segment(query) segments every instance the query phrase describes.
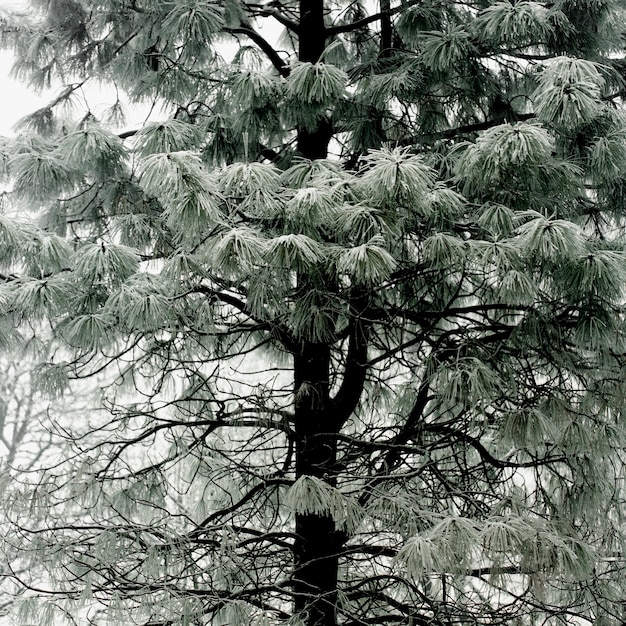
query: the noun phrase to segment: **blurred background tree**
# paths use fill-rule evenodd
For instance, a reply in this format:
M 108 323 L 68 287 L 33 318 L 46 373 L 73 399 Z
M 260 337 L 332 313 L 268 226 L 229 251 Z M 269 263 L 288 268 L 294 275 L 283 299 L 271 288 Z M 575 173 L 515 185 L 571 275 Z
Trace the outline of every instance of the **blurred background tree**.
M 70 445 L 29 473 L 5 472 L 3 549 L 12 580 L 24 590 L 14 613 L 17 622 L 166 625 L 273 624 L 320 626 L 377 624 L 449 625 L 623 624 L 624 614 L 623 456 L 625 255 L 622 228 L 626 164 L 622 6 L 612 0 L 560 0 L 556 2 L 353 1 L 37 0 L 25 14 L 2 16 L 2 42 L 16 53 L 15 74 L 36 88 L 63 85 L 53 102 L 22 120 L 22 132 L 0 146 L 7 205 L 0 216 L 1 340 L 8 350 L 41 336 L 37 373 L 47 392 L 73 404 L 80 389 L 91 388 L 101 410 L 50 415 L 52 430 Z M 160 113 L 141 126 L 118 134 L 122 95 L 106 115 L 63 113 L 90 84 L 100 84 Z
M 51 398 L 47 384 L 38 374 L 38 364 L 30 361 L 28 353 L 21 350 L 0 359 L 0 481 L 3 491 L 10 486 L 10 498 L 28 498 L 31 492 L 30 485 L 31 478 L 42 467 L 56 462 L 67 446 L 67 438 L 56 428 L 62 414 L 69 414 L 81 418 L 97 409 L 88 405 L 91 394 L 76 392 L 73 396 L 72 408 L 66 405 L 61 398 Z M 9 559 L 0 566 L 0 623 L 8 623 L 2 619 L 12 614 L 17 598 L 25 597 L 26 590 L 20 585 L 17 579 L 31 568 L 27 560 L 21 563 L 19 555 L 14 559 Z M 26 489 L 20 490 L 20 476 L 26 479 Z M 2 523 L 10 523 L 3 514 Z

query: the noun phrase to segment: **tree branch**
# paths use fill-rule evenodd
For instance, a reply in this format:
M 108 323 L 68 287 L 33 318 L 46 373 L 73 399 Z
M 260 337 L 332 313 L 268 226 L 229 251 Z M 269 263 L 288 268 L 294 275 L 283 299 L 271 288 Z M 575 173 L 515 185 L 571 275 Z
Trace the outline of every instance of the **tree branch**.
M 271 3 L 278 6 L 281 8 L 276 8 L 268 9 L 258 4 L 246 3 L 246 7 L 254 17 L 272 17 L 281 24 L 291 31 L 297 34 L 300 30 L 300 26 L 298 22 L 289 18 L 285 14 L 285 7 L 283 7 L 281 3 L 277 2 Z
M 352 295 L 350 305 L 350 321 L 348 331 L 348 350 L 342 384 L 335 397 L 331 399 L 331 405 L 330 409 L 336 422 L 341 425 L 345 423 L 359 403 L 365 382 L 368 365 L 367 356 L 368 348 L 366 324 L 362 317 L 366 307 L 364 295 L 360 290 Z
M 259 493 L 269 487 L 274 488 L 278 486 L 291 486 L 294 481 L 285 479 L 269 479 L 261 482 L 251 488 L 237 501 L 230 506 L 223 508 L 212 513 L 202 521 L 197 524 L 196 528 L 188 533 L 188 537 L 193 539 L 204 533 L 209 532 L 209 527 L 211 523 L 218 519 L 222 518 L 235 512 L 242 506 L 254 498 Z
M 334 35 L 353 31 L 369 24 L 380 20 L 385 17 L 390 17 L 398 13 L 402 12 L 411 7 L 420 4 L 421 0 L 413 0 L 402 4 L 388 10 L 384 10 L 377 13 L 355 21 L 347 24 L 343 24 L 327 28 L 326 30 L 328 37 L 332 37 Z
M 393 27 L 390 12 L 391 8 L 391 4 L 390 0 L 379 0 L 381 12 L 380 27 L 380 56 L 385 59 L 391 55 L 393 46 Z
M 232 34 L 243 34 L 253 41 L 265 54 L 281 76 L 286 77 L 290 74 L 290 68 L 274 48 L 270 44 L 267 40 L 258 33 L 249 25 L 243 23 L 238 27 L 225 29 L 225 32 Z
M 482 460 L 495 467 L 502 468 L 531 468 L 543 465 L 548 465 L 557 462 L 563 462 L 567 460 L 566 457 L 560 456 L 550 457 L 524 462 L 516 462 L 499 459 L 491 454 L 478 438 L 473 437 L 462 431 L 446 426 L 438 424 L 424 424 L 423 429 L 428 432 L 448 435 L 467 443 L 478 452 Z
M 394 447 L 388 450 L 376 470 L 375 475 L 368 483 L 362 495 L 359 499 L 359 504 L 364 507 L 373 494 L 372 488 L 382 480 L 398 463 L 402 457 L 403 447 L 416 434 L 416 430 L 426 407 L 431 398 L 429 380 L 423 380 L 413 406 L 401 430 L 390 442 Z
M 461 126 L 437 132 L 423 134 L 398 142 L 403 145 L 411 145 L 416 143 L 429 142 L 438 139 L 453 139 L 460 135 L 470 134 L 491 128 L 499 125 L 503 123 L 501 119 L 495 119 Z M 535 117 L 535 113 L 521 113 L 515 115 L 514 121 L 526 121 Z
M 226 304 L 231 305 L 261 326 L 255 330 L 265 329 L 270 330 L 272 334 L 276 336 L 287 350 L 293 352 L 297 350 L 299 346 L 286 327 L 275 320 L 266 320 L 253 316 L 249 310 L 246 303 L 233 295 L 213 289 L 204 285 L 196 285 L 188 293 L 194 292 L 201 293 L 215 298 Z

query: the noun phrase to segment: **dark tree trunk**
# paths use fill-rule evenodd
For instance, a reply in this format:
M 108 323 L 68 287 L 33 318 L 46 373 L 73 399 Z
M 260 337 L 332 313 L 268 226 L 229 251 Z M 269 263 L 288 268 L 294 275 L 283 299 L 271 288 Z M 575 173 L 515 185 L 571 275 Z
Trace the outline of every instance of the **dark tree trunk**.
M 296 477 L 307 475 L 321 479 L 334 486 L 336 482 L 337 441 L 336 436 L 340 426 L 333 418 L 330 396 L 330 348 L 327 344 L 304 342 L 294 358 L 295 427 L 296 441 Z M 296 535 L 293 549 L 294 561 L 293 577 L 295 598 L 294 607 L 307 626 L 333 626 L 337 625 L 336 608 L 339 561 L 338 555 L 345 538 L 343 533 L 336 531 L 334 522 L 329 514 L 296 514 Z M 299 61 L 314 63 L 318 61 L 326 45 L 324 18 L 324 0 L 300 0 Z M 312 160 L 326 157 L 332 133 L 330 120 L 321 119 L 316 129 L 298 129 L 297 148 L 301 155 Z M 299 280 L 303 289 L 315 287 L 311 276 L 302 275 Z
M 332 135 L 332 128 L 329 120 L 323 119 L 319 123 L 318 128 L 313 132 L 303 129 L 298 132 L 297 148 L 299 153 L 306 158 L 313 160 L 326 158 L 328 151 L 328 145 Z
M 300 12 L 300 24 L 298 57 L 300 61 L 314 63 L 318 62 L 326 44 L 326 35 L 324 21 L 324 0 L 300 0 L 299 8 Z M 317 159 L 326 158 L 328 151 L 328 145 L 332 135 L 332 127 L 330 121 L 326 119 L 320 119 L 318 126 L 315 130 L 303 129 L 298 129 L 297 147 L 300 154 L 309 159 Z
M 393 45 L 393 29 L 390 15 L 391 5 L 390 0 L 379 0 L 380 10 L 382 16 L 380 23 L 381 32 L 380 33 L 380 56 L 383 58 L 391 56 Z
M 296 473 L 298 477 L 305 475 L 317 477 L 333 485 L 337 484 L 334 476 L 337 450 L 336 435 L 337 426 L 333 422 L 330 411 L 329 384 L 330 350 L 326 344 L 307 343 L 303 347 L 302 353 L 294 356 L 294 365 L 296 400 Z M 303 617 L 307 626 L 334 626 L 336 622 L 336 603 L 339 559 L 338 553 L 344 540 L 342 534 L 336 531 L 333 519 L 328 515 L 309 515 L 297 514 L 296 519 L 296 540 L 294 546 L 294 590 L 296 594 L 295 608 Z
M 324 21 L 324 0 L 300 0 L 299 7 L 300 14 L 299 45 L 298 55 L 301 62 L 307 62 L 316 63 L 319 59 L 325 47 L 326 41 L 326 37 Z

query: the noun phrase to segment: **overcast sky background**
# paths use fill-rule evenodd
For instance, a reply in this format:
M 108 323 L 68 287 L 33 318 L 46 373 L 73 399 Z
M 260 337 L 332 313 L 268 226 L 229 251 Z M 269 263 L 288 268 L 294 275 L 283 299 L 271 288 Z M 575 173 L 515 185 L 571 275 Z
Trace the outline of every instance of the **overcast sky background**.
M 17 121 L 28 112 L 35 110 L 41 106 L 46 102 L 46 98 L 42 96 L 37 96 L 34 92 L 24 85 L 19 83 L 9 77 L 10 70 L 12 63 L 12 54 L 2 51 L 0 54 L 0 135 L 5 136 L 13 132 L 12 128 Z
M 7 135 L 13 132 L 12 127 L 25 114 L 42 106 L 46 101 L 45 97 L 36 95 L 31 89 L 9 77 L 10 70 L 12 63 L 12 53 L 5 51 L 0 51 L 0 135 Z M 0 8 L 7 9 L 19 7 L 23 3 L 12 0 L 0 0 Z
M 61 88 L 52 89 L 42 94 L 36 92 L 24 84 L 10 77 L 13 56 L 11 51 L 0 51 L 0 136 L 7 136 L 15 133 L 14 126 L 22 117 L 36 110 L 51 101 Z M 112 90 L 100 89 L 94 85 L 87 88 L 87 95 L 89 102 L 89 109 L 98 116 L 115 102 L 116 97 Z M 152 109 L 147 106 L 125 107 L 126 122 L 120 130 L 139 127 L 149 115 L 153 119 L 161 116 L 163 111 Z M 26 0 L 0 0 L 0 10 L 17 9 L 27 4 Z M 264 28 L 260 28 L 260 32 L 274 44 L 281 30 L 266 24 Z M 220 52 L 228 58 L 231 49 L 227 46 L 220 49 Z
M 60 90 L 61 86 L 39 93 L 11 77 L 10 74 L 13 61 L 13 56 L 11 51 L 0 51 L 0 136 L 7 136 L 15 133 L 15 124 L 24 116 L 44 106 L 52 100 Z M 112 90 L 108 93 L 106 89 L 99 89 L 94 85 L 86 89 L 89 102 L 89 109 L 98 115 L 114 103 L 116 96 Z M 127 120 L 123 128 L 133 128 L 139 126 L 150 113 L 150 108 L 134 106 L 130 109 L 126 107 Z M 5 10 L 24 6 L 24 2 L 13 0 L 0 0 L 0 9 Z M 158 116 L 158 110 L 151 113 Z
M 10 75 L 13 59 L 11 52 L 0 51 L 0 136 L 7 136 L 15 133 L 15 124 L 24 116 L 46 105 L 58 94 L 62 86 L 39 93 L 26 85 L 14 79 Z M 101 113 L 115 102 L 115 94 L 112 89 L 108 94 L 106 89 L 99 89 L 94 86 L 86 89 L 89 103 L 89 109 L 97 115 Z M 149 108 L 136 106 L 131 108 L 126 107 L 127 122 L 123 128 L 138 127 L 149 113 Z M 0 6 L 4 6 L 2 0 L 0 0 Z M 152 112 L 158 115 L 159 110 Z

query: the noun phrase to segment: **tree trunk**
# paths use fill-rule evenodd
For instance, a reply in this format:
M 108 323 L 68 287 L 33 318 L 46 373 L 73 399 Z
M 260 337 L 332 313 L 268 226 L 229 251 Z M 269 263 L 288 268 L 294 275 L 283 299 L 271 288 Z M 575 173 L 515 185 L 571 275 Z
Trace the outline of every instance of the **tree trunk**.
M 302 353 L 294 356 L 294 366 L 296 397 L 295 409 L 296 417 L 296 473 L 298 477 L 305 475 L 317 477 L 334 486 L 336 482 L 334 474 L 337 450 L 335 431 L 337 427 L 331 418 L 329 392 L 330 351 L 328 345 L 308 343 L 303 346 Z M 302 615 L 307 626 L 334 626 L 336 622 L 336 603 L 339 559 L 338 555 L 343 539 L 342 533 L 336 531 L 334 522 L 330 515 L 310 515 L 296 514 L 296 539 L 294 545 L 294 590 L 296 594 L 295 609 Z
M 336 482 L 335 473 L 337 450 L 336 434 L 339 426 L 332 416 L 330 397 L 330 347 L 326 344 L 303 342 L 301 349 L 294 357 L 295 426 L 296 442 L 296 477 L 307 475 L 319 478 L 334 486 Z M 294 608 L 308 626 L 335 626 L 339 558 L 338 554 L 345 539 L 342 532 L 336 532 L 334 522 L 330 515 L 296 514 L 296 537 L 293 548 L 294 562 L 293 576 L 295 597 Z M 299 61 L 317 63 L 326 45 L 324 19 L 324 0 L 300 0 Z M 326 158 L 332 131 L 330 120 L 321 119 L 316 129 L 298 129 L 297 148 L 301 155 L 311 160 Z M 309 276 L 300 276 L 303 288 L 313 287 Z
M 393 29 L 390 14 L 391 8 L 391 4 L 390 0 L 379 0 L 380 11 L 381 15 L 380 26 L 381 30 L 380 37 L 380 55 L 383 59 L 391 56 L 393 45 Z
M 300 24 L 298 57 L 301 62 L 317 63 L 326 45 L 326 35 L 324 21 L 324 0 L 300 0 L 299 8 L 300 12 Z M 317 129 L 298 129 L 297 146 L 299 153 L 307 159 L 319 159 L 326 158 L 328 151 L 328 145 L 332 135 L 332 126 L 329 119 L 320 119 Z
M 301 62 L 307 62 L 316 63 L 319 59 L 325 47 L 326 35 L 324 21 L 324 0 L 300 0 L 299 7 L 300 17 L 299 42 L 298 57 Z

